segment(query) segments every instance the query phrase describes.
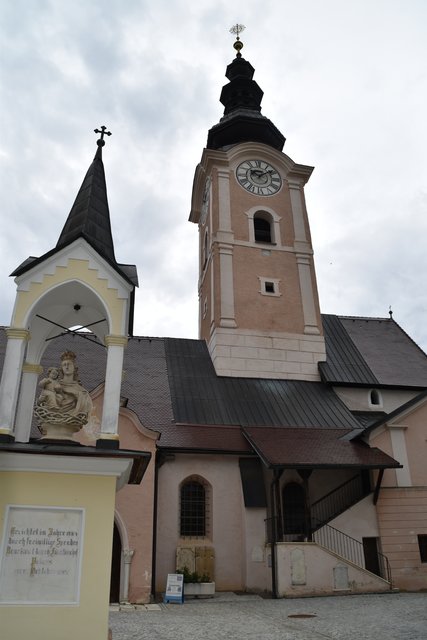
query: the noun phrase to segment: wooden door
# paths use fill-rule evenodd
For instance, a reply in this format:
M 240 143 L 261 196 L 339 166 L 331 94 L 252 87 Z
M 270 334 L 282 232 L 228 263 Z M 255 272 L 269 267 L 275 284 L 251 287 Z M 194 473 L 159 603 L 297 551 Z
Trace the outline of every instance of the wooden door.
M 381 576 L 378 553 L 378 538 L 374 537 L 365 537 L 362 539 L 363 545 L 365 564 L 365 568 L 375 574 Z

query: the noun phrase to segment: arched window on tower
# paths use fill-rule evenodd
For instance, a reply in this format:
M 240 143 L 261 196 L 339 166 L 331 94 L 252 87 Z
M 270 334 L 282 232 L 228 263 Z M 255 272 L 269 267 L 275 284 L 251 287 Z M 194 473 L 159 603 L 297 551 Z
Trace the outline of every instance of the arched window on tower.
M 270 215 L 268 213 L 260 211 L 255 214 L 253 218 L 255 242 L 272 243 L 274 240 L 272 230 L 272 223 Z
M 207 516 L 208 510 L 207 506 L 208 488 L 201 478 L 195 477 L 191 477 L 184 481 L 180 489 L 180 536 L 203 537 L 207 535 Z

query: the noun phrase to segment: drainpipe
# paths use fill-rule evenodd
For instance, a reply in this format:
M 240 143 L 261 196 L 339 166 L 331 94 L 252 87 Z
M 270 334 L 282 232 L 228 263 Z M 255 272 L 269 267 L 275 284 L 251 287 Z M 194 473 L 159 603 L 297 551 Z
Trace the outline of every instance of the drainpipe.
M 152 569 L 151 592 L 151 600 L 155 602 L 156 588 L 156 564 L 157 542 L 157 527 L 158 505 L 158 474 L 160 466 L 162 466 L 163 462 L 160 458 L 161 454 L 159 450 L 157 450 L 155 456 L 154 485 L 154 494 L 153 517 L 153 530 L 152 553 Z
M 378 500 L 382 481 L 384 473 L 384 469 L 380 469 L 379 472 L 374 492 L 373 500 L 373 504 L 376 505 Z
M 273 598 L 277 599 L 277 583 L 276 560 L 276 538 L 275 513 L 274 504 L 275 506 L 275 471 L 274 474 L 273 479 L 271 483 L 270 490 L 271 518 L 271 562 L 272 584 L 272 594 Z
M 284 470 L 279 470 L 281 471 L 276 472 L 275 495 L 276 500 L 275 502 L 276 510 L 275 508 L 276 514 L 275 512 L 277 526 L 276 527 L 276 537 L 277 541 L 283 541 L 283 522 L 282 505 L 282 501 L 280 489 L 280 480 Z
M 277 559 L 276 554 L 278 515 L 278 511 L 277 507 L 278 503 L 278 497 L 279 481 L 283 471 L 282 469 L 279 473 L 275 468 L 273 471 L 273 479 L 270 486 L 270 497 L 272 520 L 271 535 L 271 559 L 272 581 L 272 597 L 278 599 L 277 576 Z

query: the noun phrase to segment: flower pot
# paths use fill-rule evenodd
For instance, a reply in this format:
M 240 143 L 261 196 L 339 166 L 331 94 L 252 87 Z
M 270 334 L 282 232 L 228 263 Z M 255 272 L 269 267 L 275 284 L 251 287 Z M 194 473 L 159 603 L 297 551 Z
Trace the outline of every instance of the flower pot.
M 215 592 L 215 582 L 202 582 L 198 583 L 184 583 L 184 596 L 187 596 L 199 598 L 209 598 L 214 596 Z

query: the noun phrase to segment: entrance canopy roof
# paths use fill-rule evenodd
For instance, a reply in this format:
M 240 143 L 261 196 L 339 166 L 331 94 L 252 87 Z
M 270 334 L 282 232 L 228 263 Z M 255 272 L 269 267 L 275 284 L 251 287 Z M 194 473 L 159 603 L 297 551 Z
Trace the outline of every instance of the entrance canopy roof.
M 253 448 L 267 467 L 272 468 L 366 468 L 381 469 L 402 467 L 397 461 L 376 448 L 371 448 L 363 442 L 351 441 L 343 438 L 343 429 L 284 428 L 268 427 L 247 427 L 242 431 Z

